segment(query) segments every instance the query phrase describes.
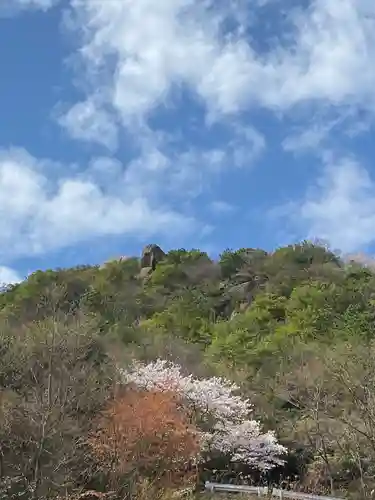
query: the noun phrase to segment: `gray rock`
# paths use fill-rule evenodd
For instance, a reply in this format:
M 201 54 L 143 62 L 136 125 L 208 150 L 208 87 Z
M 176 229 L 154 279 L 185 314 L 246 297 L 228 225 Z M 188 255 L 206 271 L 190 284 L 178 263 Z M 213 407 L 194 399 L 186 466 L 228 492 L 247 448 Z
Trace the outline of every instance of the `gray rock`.
M 151 274 L 153 270 L 152 267 L 144 267 L 140 270 L 139 277 L 140 279 L 144 279 L 148 278 Z
M 141 262 L 141 268 L 150 268 L 153 270 L 155 270 L 157 263 L 164 259 L 166 255 L 163 251 L 158 245 L 154 244 L 150 244 L 143 248 Z

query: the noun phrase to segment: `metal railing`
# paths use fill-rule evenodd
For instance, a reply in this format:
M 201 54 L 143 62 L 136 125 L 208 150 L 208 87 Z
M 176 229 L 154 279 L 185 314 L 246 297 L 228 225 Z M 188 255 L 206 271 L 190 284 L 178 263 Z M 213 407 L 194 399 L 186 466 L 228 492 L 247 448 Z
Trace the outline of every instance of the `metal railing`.
M 214 492 L 243 493 L 256 494 L 257 496 L 270 495 L 282 499 L 315 500 L 344 500 L 343 498 L 323 496 L 319 495 L 300 493 L 292 491 L 279 489 L 270 489 L 266 487 L 247 486 L 239 485 L 225 484 L 206 482 L 205 485 L 205 489 Z

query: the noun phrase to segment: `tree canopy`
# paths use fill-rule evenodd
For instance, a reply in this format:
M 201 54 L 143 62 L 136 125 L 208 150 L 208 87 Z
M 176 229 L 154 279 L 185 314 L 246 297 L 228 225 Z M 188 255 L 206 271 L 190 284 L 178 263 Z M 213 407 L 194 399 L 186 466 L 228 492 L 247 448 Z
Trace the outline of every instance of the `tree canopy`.
M 199 485 L 206 479 L 271 483 L 317 493 L 343 490 L 366 498 L 375 486 L 375 325 L 375 272 L 370 259 L 346 261 L 323 245 L 307 241 L 268 252 L 256 248 L 226 249 L 215 262 L 204 251 L 180 249 L 169 251 L 143 276 L 140 257 L 112 260 L 104 265 L 37 271 L 20 284 L 5 287 L 0 296 L 0 499 L 56 498 L 67 492 L 73 495 L 89 489 L 99 492 L 117 491 L 118 495 L 135 495 L 128 482 L 152 481 L 165 489 L 167 476 L 174 488 L 182 477 Z M 213 416 L 203 419 L 187 403 L 188 397 L 176 389 L 189 381 L 196 380 L 203 398 L 219 388 L 208 380 L 235 382 L 243 399 L 251 401 L 251 416 L 236 424 L 244 460 L 232 460 L 230 440 Z M 150 373 L 157 366 L 179 367 L 178 384 L 161 393 L 156 389 L 124 381 L 124 373 L 130 373 L 135 360 Z M 204 431 L 212 443 L 220 441 L 226 452 L 212 455 L 203 462 L 195 461 L 199 448 L 197 438 Z M 272 467 L 259 467 L 264 459 L 260 449 L 286 450 L 283 460 L 276 457 Z M 156 457 L 149 452 L 155 446 L 164 451 Z M 260 447 L 255 457 L 254 444 L 257 439 Z M 159 415 L 151 426 L 152 414 Z

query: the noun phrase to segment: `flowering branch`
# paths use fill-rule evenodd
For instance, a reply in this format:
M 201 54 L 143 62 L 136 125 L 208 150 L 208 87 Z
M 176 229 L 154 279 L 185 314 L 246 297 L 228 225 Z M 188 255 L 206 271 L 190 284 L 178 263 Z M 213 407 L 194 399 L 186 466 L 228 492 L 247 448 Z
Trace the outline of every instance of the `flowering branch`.
M 244 463 L 260 470 L 268 470 L 284 463 L 280 457 L 287 452 L 286 448 L 279 444 L 273 432 L 262 433 L 260 425 L 257 421 L 249 419 L 252 408 L 248 400 L 234 393 L 240 389 L 237 385 L 222 378 L 216 377 L 205 379 L 198 379 L 190 375 L 184 376 L 179 365 L 159 359 L 146 365 L 136 361 L 132 365 L 129 370 L 120 370 L 123 380 L 127 384 L 133 384 L 140 389 L 148 391 L 172 391 L 178 396 L 194 411 L 196 418 L 203 428 L 209 426 L 208 432 L 201 431 L 201 460 L 206 456 L 219 453 L 229 456 L 232 462 Z

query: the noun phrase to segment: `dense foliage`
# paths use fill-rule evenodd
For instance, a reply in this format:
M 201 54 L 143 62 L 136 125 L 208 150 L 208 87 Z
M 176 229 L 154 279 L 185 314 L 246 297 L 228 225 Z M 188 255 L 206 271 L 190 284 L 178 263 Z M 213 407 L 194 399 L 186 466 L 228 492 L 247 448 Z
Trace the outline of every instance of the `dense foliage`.
M 183 459 L 193 457 L 197 449 L 197 421 L 191 422 L 189 410 L 169 392 L 161 394 L 157 387 L 138 387 L 139 392 L 117 392 L 134 359 L 151 370 L 160 358 L 181 366 L 180 380 L 216 380 L 225 377 L 240 386 L 244 398 L 251 400 L 254 418 L 261 423 L 267 437 L 275 431 L 281 445 L 288 450 L 285 464 L 280 464 L 271 471 L 258 470 L 250 460 L 239 462 L 221 455 L 213 457 L 198 472 L 198 483 L 208 479 L 276 483 L 318 493 L 342 490 L 365 497 L 375 488 L 375 273 L 369 260 L 365 264 L 342 259 L 324 246 L 305 241 L 268 253 L 259 249 L 224 250 L 218 261 L 213 261 L 202 251 L 171 250 L 148 276 L 140 276 L 140 258 L 114 260 L 104 265 L 34 272 L 25 282 L 5 288 L 0 296 L 0 499 L 52 498 L 89 489 L 100 491 L 123 491 L 129 476 L 128 467 L 137 472 L 137 481 L 155 479 L 155 470 L 170 470 Z M 156 457 L 148 452 L 155 443 L 166 452 Z M 153 426 L 139 427 L 139 422 L 150 422 L 160 409 Z M 138 457 L 139 462 L 129 463 L 129 456 Z M 244 428 L 235 432 L 242 437 L 247 432 Z M 207 395 L 216 389 L 206 384 Z M 118 438 L 122 446 L 110 447 Z M 124 441 L 124 433 L 132 437 Z

